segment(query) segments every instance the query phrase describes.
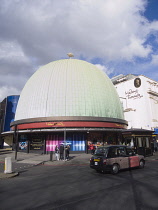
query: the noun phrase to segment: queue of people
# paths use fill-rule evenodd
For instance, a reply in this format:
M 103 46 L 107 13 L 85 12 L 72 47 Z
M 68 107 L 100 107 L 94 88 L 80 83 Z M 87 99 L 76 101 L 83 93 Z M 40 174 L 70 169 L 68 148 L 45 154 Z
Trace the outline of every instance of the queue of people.
M 71 145 L 66 145 L 65 148 L 63 144 L 61 144 L 59 148 L 58 145 L 56 145 L 55 150 L 55 156 L 57 161 L 62 160 L 67 160 L 65 161 L 69 160 L 70 146 Z M 65 154 L 65 159 L 64 157 Z M 65 153 L 64 151 L 65 149 Z

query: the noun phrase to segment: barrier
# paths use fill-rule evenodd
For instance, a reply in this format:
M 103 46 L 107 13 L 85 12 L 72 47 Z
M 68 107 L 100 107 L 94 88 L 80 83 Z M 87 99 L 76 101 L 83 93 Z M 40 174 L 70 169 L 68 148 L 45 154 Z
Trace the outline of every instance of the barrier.
M 11 157 L 6 157 L 5 160 L 4 172 L 5 174 L 12 173 L 12 164 Z
M 53 161 L 53 151 L 50 151 L 50 161 Z

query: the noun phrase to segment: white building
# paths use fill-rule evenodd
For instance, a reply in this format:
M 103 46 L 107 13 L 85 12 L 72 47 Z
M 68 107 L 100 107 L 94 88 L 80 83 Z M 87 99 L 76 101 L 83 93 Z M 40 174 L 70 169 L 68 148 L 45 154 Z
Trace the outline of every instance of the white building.
M 154 130 L 154 128 L 158 128 L 158 82 L 155 81 L 145 76 L 141 75 L 138 76 L 130 74 L 125 76 L 124 75 L 120 75 L 116 77 L 112 78 L 112 81 L 115 86 L 123 106 L 124 112 L 125 120 L 128 121 L 128 128 L 140 128 L 150 130 Z

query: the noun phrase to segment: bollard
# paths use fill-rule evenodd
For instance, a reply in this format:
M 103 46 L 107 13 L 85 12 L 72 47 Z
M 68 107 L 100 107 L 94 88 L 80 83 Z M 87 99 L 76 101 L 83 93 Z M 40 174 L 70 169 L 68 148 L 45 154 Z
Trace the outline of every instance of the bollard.
M 4 173 L 8 174 L 6 173 L 12 173 L 12 166 L 11 157 L 6 157 L 5 160 Z
M 54 160 L 53 159 L 53 151 L 50 151 L 50 161 Z

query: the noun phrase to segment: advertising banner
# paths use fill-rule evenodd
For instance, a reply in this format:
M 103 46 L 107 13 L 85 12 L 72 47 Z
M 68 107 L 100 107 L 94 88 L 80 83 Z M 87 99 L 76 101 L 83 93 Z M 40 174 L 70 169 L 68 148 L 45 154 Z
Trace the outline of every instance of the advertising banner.
M 31 139 L 30 146 L 30 150 L 43 150 L 43 145 L 44 147 L 43 142 L 41 139 L 33 139 L 32 141 Z
M 69 145 L 70 147 L 70 151 L 85 151 L 85 135 L 80 133 L 74 133 L 76 134 L 70 133 L 69 132 L 66 136 L 65 145 Z M 55 151 L 55 146 L 57 145 L 59 148 L 62 143 L 64 146 L 64 135 L 58 134 L 50 134 L 47 136 L 46 145 L 46 151 Z
M 66 140 L 65 145 L 69 145 L 70 147 L 70 151 L 85 151 L 85 141 L 78 141 Z M 62 140 L 47 140 L 46 143 L 46 151 L 55 151 L 55 146 L 57 145 L 59 148 L 62 143 L 64 146 L 64 140 L 60 141 Z

